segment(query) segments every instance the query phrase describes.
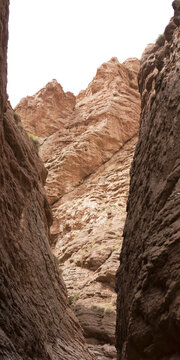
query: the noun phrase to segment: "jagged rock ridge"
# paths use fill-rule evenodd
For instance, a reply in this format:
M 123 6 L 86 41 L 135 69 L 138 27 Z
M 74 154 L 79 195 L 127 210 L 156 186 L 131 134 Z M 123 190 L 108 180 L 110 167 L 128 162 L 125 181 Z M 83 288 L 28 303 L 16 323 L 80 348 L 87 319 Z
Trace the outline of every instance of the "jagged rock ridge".
M 49 230 L 52 220 L 50 208 L 43 187 L 47 174 L 42 162 L 38 156 L 35 147 L 21 126 L 16 122 L 17 118 L 9 105 L 7 105 L 6 84 L 7 79 L 6 72 L 6 65 L 8 30 L 8 8 L 9 2 L 5 0 L 0 0 L 0 52 L 1 56 L 0 69 L 0 360 L 20 360 L 41 359 L 46 360 L 59 359 L 64 360 L 85 359 L 90 360 L 94 359 L 85 345 L 80 326 L 70 307 L 65 286 L 61 276 L 58 271 L 54 257 L 51 252 L 49 245 Z
M 86 90 L 81 92 L 76 99 L 76 104 L 73 112 L 71 116 L 67 116 L 63 126 L 61 121 L 59 124 L 60 129 L 51 136 L 47 138 L 40 150 L 40 154 L 49 172 L 46 185 L 49 202 L 53 203 L 82 182 L 88 175 L 92 173 L 102 164 L 111 158 L 114 153 L 120 149 L 120 147 L 138 131 L 139 111 L 139 94 L 137 88 L 137 72 L 139 63 L 137 59 L 132 59 L 121 65 L 115 57 L 109 62 L 104 64 L 98 69 L 97 74 Z M 37 106 L 40 113 L 39 104 L 41 102 L 44 109 L 44 93 L 47 93 L 46 88 L 40 91 L 38 95 L 38 102 L 36 103 L 37 94 L 31 102 L 35 104 L 32 110 L 32 123 L 34 123 L 34 115 Z M 23 110 L 24 101 L 17 106 L 16 110 L 21 116 L 24 125 L 27 130 L 29 129 L 29 118 L 26 120 L 27 109 Z M 44 123 L 44 117 L 38 119 L 39 127 Z M 48 83 L 47 87 L 52 88 L 51 99 L 53 98 L 54 89 Z M 50 113 L 48 100 L 46 106 L 48 110 L 42 110 L 48 113 Z M 35 136 L 40 134 L 34 132 Z M 39 101 L 39 96 L 43 100 Z M 51 116 L 48 121 L 51 122 Z
M 33 97 L 25 99 L 17 106 L 16 110 L 20 115 L 25 128 L 29 130 L 32 124 L 36 123 L 36 112 L 49 114 L 49 121 L 51 121 L 51 109 L 50 102 L 55 105 L 53 112 L 57 117 L 53 119 L 58 124 L 58 110 L 60 106 L 62 112 L 67 114 L 62 125 L 59 121 L 59 130 L 50 136 L 42 139 L 39 152 L 49 172 L 46 185 L 47 193 L 52 206 L 54 220 L 51 229 L 51 240 L 54 253 L 60 262 L 59 267 L 62 272 L 73 308 L 83 328 L 85 336 L 90 348 L 98 360 L 107 360 L 116 358 L 115 349 L 113 345 L 115 340 L 115 311 L 116 296 L 114 290 L 115 275 L 118 265 L 118 259 L 121 246 L 122 232 L 126 214 L 126 203 L 128 192 L 130 164 L 133 156 L 139 124 L 140 100 L 137 82 L 137 75 L 139 68 L 139 61 L 135 59 L 129 59 L 122 64 L 114 57 L 109 62 L 105 63 L 97 70 L 97 74 L 86 90 L 80 92 L 69 112 L 64 101 L 65 95 L 61 94 L 61 98 L 56 97 L 60 85 L 54 81 L 41 90 Z M 38 119 L 38 133 L 34 125 L 34 133 L 42 137 L 45 129 L 43 116 Z M 31 118 L 26 116 L 30 103 L 34 104 L 31 110 Z M 51 97 L 48 102 L 47 93 Z M 39 132 L 42 126 L 43 132 Z
M 74 108 L 76 100 L 75 96 L 71 92 L 64 93 L 61 85 L 54 79 L 54 80 L 48 83 L 45 88 L 42 89 L 33 96 L 29 96 L 22 99 L 17 108 L 18 113 L 23 113 L 23 118 L 25 119 L 26 127 L 26 131 L 36 135 L 43 138 L 48 136 L 59 130 L 64 127 L 64 123 L 66 123 L 68 118 L 71 114 Z
M 175 15 L 165 29 L 165 42 L 163 46 L 153 45 L 149 46 L 143 54 L 139 76 L 139 83 L 142 99 L 142 107 L 139 138 L 131 170 L 131 176 L 130 191 L 127 208 L 127 218 L 124 230 L 124 240 L 120 260 L 121 264 L 117 274 L 117 289 L 118 293 L 117 310 L 117 341 L 118 359 L 125 360 L 140 360 L 144 359 L 163 360 L 180 360 L 180 285 L 179 281 L 180 267 L 180 167 L 180 119 L 179 114 L 180 58 L 179 54 L 180 44 L 180 30 L 179 26 L 180 1 L 174 1 Z

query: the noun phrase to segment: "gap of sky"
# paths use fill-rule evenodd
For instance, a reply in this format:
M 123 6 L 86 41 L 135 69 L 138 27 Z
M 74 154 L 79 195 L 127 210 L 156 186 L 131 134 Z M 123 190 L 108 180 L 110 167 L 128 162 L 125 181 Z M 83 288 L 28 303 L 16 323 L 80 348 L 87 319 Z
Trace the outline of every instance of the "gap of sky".
M 55 78 L 63 87 L 64 91 L 72 91 L 75 95 L 86 88 L 96 73 L 97 68 L 104 62 L 108 61 L 113 57 L 117 57 L 120 63 L 130 57 L 140 57 L 148 43 L 155 42 L 159 34 L 163 33 L 166 26 L 173 15 L 172 0 L 131 0 L 125 1 L 117 0 L 10 0 L 8 63 L 8 92 L 10 101 L 13 107 L 19 102 L 22 97 L 33 95 L 50 81 Z

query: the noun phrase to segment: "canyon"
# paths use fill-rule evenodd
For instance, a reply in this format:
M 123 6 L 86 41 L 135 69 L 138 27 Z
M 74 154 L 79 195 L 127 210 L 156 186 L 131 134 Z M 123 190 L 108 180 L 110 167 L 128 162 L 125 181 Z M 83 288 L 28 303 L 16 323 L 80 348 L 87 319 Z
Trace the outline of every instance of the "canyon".
M 38 137 L 39 143 L 39 154 L 43 161 L 48 172 L 45 188 L 52 208 L 53 218 L 50 237 L 52 250 L 57 259 L 58 265 L 66 285 L 71 305 L 82 327 L 89 348 L 94 354 L 98 360 L 115 359 L 116 355 L 115 345 L 115 334 L 116 312 L 115 275 L 118 266 L 120 249 L 122 244 L 122 234 L 126 213 L 126 204 L 128 195 L 129 177 L 129 171 L 135 147 L 139 125 L 140 107 L 140 98 L 137 81 L 137 74 L 139 70 L 139 59 L 129 59 L 122 64 L 114 57 L 98 69 L 96 75 L 86 90 L 80 92 L 77 97 L 70 93 L 64 93 L 60 84 L 56 80 L 50 81 L 46 86 L 33 96 L 22 99 L 15 110 L 21 120 L 22 124 L 26 131 Z
M 180 285 L 179 281 L 180 267 L 180 161 L 179 80 L 180 48 L 180 0 L 173 1 L 174 15 L 165 29 L 163 43 L 147 45 L 140 62 L 137 58 L 129 58 L 122 64 L 114 57 L 99 67 L 92 82 L 76 96 L 70 92 L 64 92 L 62 86 L 54 79 L 34 95 L 23 98 L 14 110 L 8 101 L 6 90 L 7 76 L 8 0 L 0 0 L 0 185 L 0 359 L 5 360 L 77 360 L 146 360 L 180 360 Z

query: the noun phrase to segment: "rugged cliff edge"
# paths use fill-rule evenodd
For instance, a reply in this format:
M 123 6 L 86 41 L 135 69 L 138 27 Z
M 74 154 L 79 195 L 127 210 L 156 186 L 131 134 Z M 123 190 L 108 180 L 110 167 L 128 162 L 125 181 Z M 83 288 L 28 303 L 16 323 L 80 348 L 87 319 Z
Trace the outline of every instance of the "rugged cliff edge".
M 61 86 L 54 80 L 48 84 L 35 95 L 22 100 L 16 108 L 16 112 L 21 116 L 22 123 L 26 129 L 41 137 L 39 152 L 48 170 L 48 176 L 46 184 L 47 193 L 52 208 L 54 221 L 51 230 L 51 243 L 68 290 L 69 299 L 83 329 L 89 347 L 96 356 L 97 360 L 106 360 L 115 359 L 116 353 L 114 346 L 115 339 L 116 295 L 114 290 L 116 273 L 121 245 L 123 228 L 126 214 L 126 206 L 129 184 L 129 171 L 137 138 L 137 134 L 139 127 L 140 105 L 140 95 L 138 90 L 137 75 L 139 68 L 139 59 L 129 59 L 122 64 L 115 57 L 111 60 L 101 65 L 97 71 L 96 75 L 86 90 L 82 91 L 76 98 L 71 94 L 72 102 L 67 103 L 67 94 L 63 93 Z M 59 130 L 50 135 L 45 137 L 48 116 L 49 124 L 53 123 L 59 124 Z M 39 116 L 37 122 L 37 112 Z
M 57 269 L 56 263 L 49 247 L 49 227 L 52 221 L 52 217 L 43 186 L 46 179 L 47 172 L 37 154 L 35 147 L 22 128 L 17 124 L 16 117 L 10 106 L 6 106 L 6 62 L 8 30 L 8 0 L 0 0 L 0 139 L 0 358 L 4 360 L 53 359 L 72 360 L 76 359 L 89 360 L 93 359 L 85 345 L 80 326 L 70 307 L 64 283 Z
M 179 278 L 180 272 L 180 30 L 179 25 L 180 1 L 174 1 L 175 16 L 165 30 L 165 42 L 163 46 L 154 45 L 148 47 L 143 54 L 139 76 L 139 85 L 142 98 L 142 110 L 140 124 L 140 133 L 131 170 L 130 192 L 127 207 L 127 218 L 124 230 L 124 238 L 116 284 L 118 293 L 117 308 L 117 327 L 116 331 L 118 359 L 125 360 L 171 360 L 180 359 L 180 282 Z

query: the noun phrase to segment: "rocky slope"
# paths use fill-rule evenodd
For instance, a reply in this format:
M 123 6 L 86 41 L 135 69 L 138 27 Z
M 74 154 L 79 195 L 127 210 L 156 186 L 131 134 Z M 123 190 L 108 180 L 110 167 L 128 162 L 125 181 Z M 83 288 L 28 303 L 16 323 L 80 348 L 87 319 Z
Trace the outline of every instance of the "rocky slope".
M 80 326 L 70 307 L 65 286 L 61 276 L 58 271 L 54 257 L 51 252 L 49 245 L 49 227 L 52 221 L 52 217 L 43 186 L 47 173 L 32 142 L 28 137 L 22 127 L 16 123 L 17 118 L 9 105 L 7 107 L 6 82 L 6 61 L 8 30 L 8 8 L 9 2 L 5 0 L 0 0 L 0 134 L 0 360 L 26 360 L 35 359 L 52 360 L 59 359 L 64 360 L 85 359 L 90 360 L 94 358 L 89 352 L 85 345 Z
M 114 348 L 115 334 L 115 310 L 116 296 L 114 291 L 115 273 L 117 269 L 122 237 L 122 231 L 126 214 L 126 202 L 128 194 L 129 178 L 129 170 L 134 151 L 139 124 L 140 102 L 140 97 L 137 84 L 137 73 L 139 69 L 139 61 L 135 59 L 129 59 L 121 65 L 116 58 L 112 58 L 109 62 L 105 63 L 97 70 L 97 74 L 86 90 L 82 92 L 76 97 L 76 101 L 72 112 L 72 107 L 67 111 L 66 102 L 64 103 L 65 94 L 56 102 L 63 112 L 67 114 L 66 120 L 59 122 L 59 130 L 50 136 L 43 138 L 43 132 L 33 130 L 35 135 L 40 135 L 42 144 L 38 152 L 42 158 L 49 173 L 47 178 L 46 187 L 48 198 L 52 206 L 54 220 L 51 229 L 51 241 L 52 247 L 67 287 L 70 301 L 83 329 L 90 348 L 99 360 L 113 359 L 117 356 Z M 49 95 L 52 103 L 56 104 L 53 98 L 57 93 L 60 86 L 57 82 L 53 81 L 33 97 L 24 100 L 16 107 L 16 112 L 20 114 L 24 127 L 29 131 L 31 124 L 35 124 L 37 108 L 39 113 L 43 111 L 50 116 L 49 121 L 51 121 L 51 106 L 45 94 Z M 24 104 L 33 104 L 31 118 L 26 119 L 27 108 Z M 38 129 L 44 128 L 44 117 L 38 119 Z M 57 124 L 59 120 L 58 108 L 53 110 L 58 116 L 54 120 Z
M 173 5 L 176 14 L 165 30 L 165 42 L 163 46 L 154 45 L 148 47 L 143 54 L 139 76 L 139 83 L 142 99 L 142 110 L 140 124 L 140 134 L 131 171 L 130 193 L 127 207 L 128 213 L 124 231 L 124 240 L 120 259 L 121 264 L 117 274 L 117 289 L 118 293 L 117 310 L 117 341 L 118 359 L 125 360 L 140 360 L 144 359 L 163 360 L 180 360 L 180 284 L 179 280 L 180 270 L 180 139 L 180 119 L 179 115 L 180 107 L 179 103 L 180 95 L 180 1 L 174 0 Z

